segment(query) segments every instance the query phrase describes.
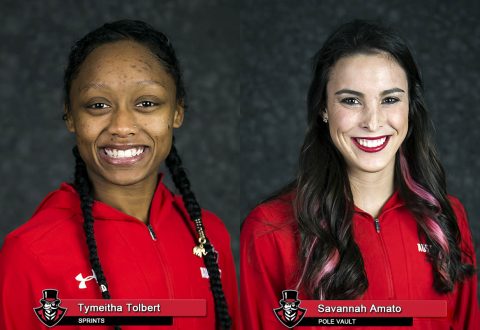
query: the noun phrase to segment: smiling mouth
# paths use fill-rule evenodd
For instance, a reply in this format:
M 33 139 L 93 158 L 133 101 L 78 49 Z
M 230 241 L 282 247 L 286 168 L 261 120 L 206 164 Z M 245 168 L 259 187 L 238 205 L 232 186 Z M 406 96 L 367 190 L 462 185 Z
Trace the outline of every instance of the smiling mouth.
M 379 136 L 381 137 L 367 138 L 353 137 L 352 140 L 357 147 L 363 151 L 372 153 L 374 152 L 378 152 L 385 148 L 389 141 L 390 136 Z
M 128 149 L 124 150 L 120 149 L 108 148 L 103 148 L 106 155 L 112 158 L 131 158 L 141 154 L 145 151 L 145 146 L 140 146 L 142 147 Z
M 107 146 L 99 148 L 99 154 L 101 159 L 108 163 L 112 165 L 132 165 L 142 160 L 149 151 L 149 146 L 120 146 L 116 147 L 110 146 Z

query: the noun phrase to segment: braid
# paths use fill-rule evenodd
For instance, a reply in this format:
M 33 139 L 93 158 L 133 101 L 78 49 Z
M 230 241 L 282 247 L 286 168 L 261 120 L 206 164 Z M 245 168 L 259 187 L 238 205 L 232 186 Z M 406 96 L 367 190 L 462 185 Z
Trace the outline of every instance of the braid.
M 80 196 L 82 213 L 84 218 L 84 231 L 86 236 L 86 240 L 89 251 L 89 258 L 91 266 L 93 270 L 102 293 L 103 299 L 111 299 L 110 292 L 109 294 L 107 283 L 97 252 L 97 246 L 94 235 L 94 219 L 92 215 L 92 211 L 93 199 L 91 191 L 91 185 L 86 168 L 86 165 L 80 155 L 76 145 L 73 149 L 73 153 L 75 157 L 75 171 L 74 186 Z M 115 326 L 115 330 L 120 330 L 120 326 Z
M 105 24 L 92 31 L 76 42 L 69 55 L 67 67 L 64 74 L 64 93 L 66 114 L 62 117 L 66 120 L 70 111 L 70 91 L 73 80 L 77 77 L 82 65 L 91 52 L 102 45 L 123 40 L 130 40 L 141 44 L 149 49 L 156 57 L 167 72 L 175 82 L 177 102 L 185 109 L 187 109 L 186 94 L 180 65 L 173 46 L 168 37 L 144 22 L 133 20 L 121 20 Z M 222 288 L 220 274 L 213 247 L 204 235 L 204 228 L 201 219 L 201 209 L 193 193 L 190 189 L 190 183 L 182 166 L 181 161 L 173 145 L 172 150 L 165 161 L 172 175 L 174 183 L 181 194 L 186 208 L 192 221 L 194 221 L 199 237 L 207 254 L 203 256 L 204 262 L 208 271 L 211 288 L 214 296 L 218 328 L 223 329 L 231 329 L 231 320 L 228 312 L 226 300 Z M 95 274 L 104 299 L 110 299 L 110 295 L 97 252 L 97 247 L 94 236 L 94 219 L 92 215 L 92 209 L 93 201 L 91 184 L 88 178 L 85 164 L 81 158 L 76 146 L 73 151 L 76 158 L 75 179 L 74 185 L 80 196 L 82 212 L 84 219 L 84 228 L 87 239 L 90 263 Z
M 173 143 L 172 144 L 171 150 L 165 162 L 168 168 L 171 173 L 173 181 L 176 187 L 182 195 L 183 201 L 191 220 L 195 222 L 198 234 L 204 233 L 203 223 L 201 221 L 201 209 L 193 193 L 190 188 L 190 184 L 180 158 Z M 211 288 L 214 298 L 216 315 L 219 329 L 226 330 L 231 329 L 231 321 L 225 296 L 222 287 L 219 269 L 216 259 L 214 250 L 207 237 L 205 246 L 207 254 L 203 256 L 204 262 L 208 272 Z

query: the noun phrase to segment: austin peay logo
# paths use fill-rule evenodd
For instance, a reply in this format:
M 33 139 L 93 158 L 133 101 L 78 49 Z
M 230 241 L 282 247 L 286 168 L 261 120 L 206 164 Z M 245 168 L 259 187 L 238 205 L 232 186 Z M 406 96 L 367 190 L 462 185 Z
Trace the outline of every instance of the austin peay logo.
M 279 302 L 281 307 L 274 309 L 273 310 L 277 318 L 282 324 L 288 328 L 292 328 L 299 324 L 304 317 L 306 313 L 307 309 L 300 308 L 299 306 L 301 302 L 298 298 L 298 292 L 295 290 L 282 290 L 282 298 Z
M 36 315 L 42 323 L 48 327 L 52 327 L 58 324 L 64 316 L 66 314 L 67 308 L 60 307 L 60 303 L 61 301 L 58 297 L 58 290 L 54 289 L 44 289 L 43 292 L 43 297 L 39 302 L 43 305 L 33 309 Z

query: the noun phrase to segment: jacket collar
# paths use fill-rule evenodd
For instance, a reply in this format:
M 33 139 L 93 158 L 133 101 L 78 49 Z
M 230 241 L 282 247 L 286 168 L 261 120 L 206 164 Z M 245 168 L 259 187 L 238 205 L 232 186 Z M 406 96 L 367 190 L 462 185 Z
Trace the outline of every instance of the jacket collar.
M 401 207 L 405 205 L 405 203 L 401 198 L 398 190 L 391 195 L 382 208 L 377 218 L 381 216 L 385 213 L 397 208 Z M 357 213 L 371 216 L 369 213 L 363 210 L 356 206 L 354 206 L 354 212 Z
M 83 220 L 79 196 L 72 184 L 64 182 L 60 186 L 60 188 L 52 193 L 40 204 L 35 213 L 50 208 L 68 210 L 72 213 L 80 215 L 79 219 Z M 150 205 L 149 218 L 151 224 L 164 219 L 170 219 L 169 215 L 173 210 L 173 204 L 178 204 L 178 199 L 175 198 L 173 194 L 162 182 L 163 174 L 159 173 L 158 177 L 157 186 Z M 110 220 L 131 221 L 140 222 L 140 220 L 124 213 L 103 202 L 95 200 L 92 209 L 93 216 L 97 220 Z

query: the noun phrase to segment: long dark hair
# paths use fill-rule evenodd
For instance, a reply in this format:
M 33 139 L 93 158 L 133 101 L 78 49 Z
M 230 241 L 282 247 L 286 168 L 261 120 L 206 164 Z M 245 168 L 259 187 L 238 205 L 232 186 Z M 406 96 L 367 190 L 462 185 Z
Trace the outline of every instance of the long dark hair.
M 395 159 L 395 187 L 416 219 L 419 233 L 430 244 L 429 257 L 433 270 L 435 290 L 441 293 L 451 292 L 456 282 L 473 273 L 473 266 L 461 263 L 460 234 L 456 218 L 447 196 L 445 174 L 437 156 L 431 135 L 431 124 L 428 117 L 424 100 L 422 79 L 407 44 L 393 31 L 375 22 L 355 20 L 340 27 L 329 37 L 314 58 L 313 78 L 308 93 L 308 128 L 301 150 L 297 180 L 286 189 L 295 190 L 294 209 L 302 239 L 298 255 L 302 265 L 297 287 L 302 288 L 312 297 L 322 299 L 353 299 L 362 295 L 368 287 L 368 280 L 364 268 L 362 255 L 353 238 L 352 221 L 354 209 L 353 198 L 345 161 L 332 142 L 327 124 L 322 121 L 321 114 L 327 103 L 326 88 L 332 68 L 339 59 L 356 54 L 371 54 L 386 53 L 402 67 L 407 75 L 409 94 L 408 133 Z
M 166 36 L 149 25 L 141 21 L 129 20 L 122 20 L 106 24 L 91 32 L 75 43 L 71 50 L 64 76 L 64 92 L 66 112 L 70 111 L 70 91 L 72 82 L 78 74 L 82 64 L 90 53 L 98 47 L 105 44 L 123 40 L 131 40 L 146 46 L 156 57 L 175 82 L 177 102 L 186 103 L 186 95 L 179 63 L 172 45 Z M 202 240 L 207 255 L 202 256 L 208 272 L 211 289 L 214 297 L 217 325 L 218 329 L 231 329 L 231 320 L 221 282 L 219 270 L 214 249 L 209 241 L 201 219 L 201 208 L 192 190 L 181 160 L 173 143 L 165 162 L 171 174 L 176 187 L 182 196 L 185 207 L 197 231 L 198 238 Z M 94 232 L 94 219 L 92 215 L 93 195 L 93 188 L 87 172 L 86 166 L 76 146 L 73 151 L 76 160 L 74 185 L 80 196 L 82 210 L 84 218 L 84 229 L 89 253 L 90 263 L 95 274 L 104 299 L 111 299 L 107 283 L 98 255 Z

